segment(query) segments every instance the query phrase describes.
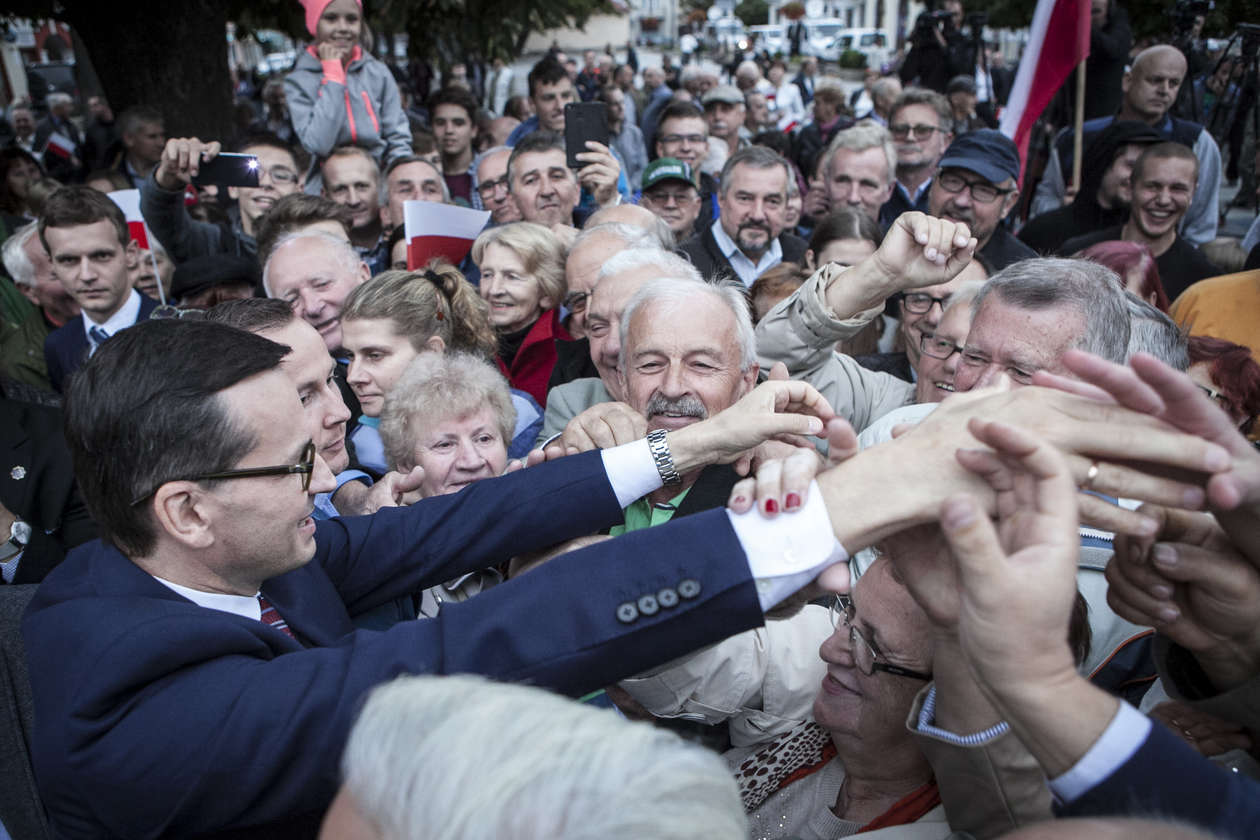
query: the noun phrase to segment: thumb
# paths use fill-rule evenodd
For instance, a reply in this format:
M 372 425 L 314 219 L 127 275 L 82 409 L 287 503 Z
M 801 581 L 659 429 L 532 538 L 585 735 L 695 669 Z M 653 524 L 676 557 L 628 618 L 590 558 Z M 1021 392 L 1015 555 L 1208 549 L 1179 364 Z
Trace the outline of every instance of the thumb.
M 836 417 L 827 422 L 824 429 L 825 436 L 829 446 L 827 460 L 829 465 L 836 465 L 854 456 L 858 451 L 858 441 L 857 436 L 851 425 L 845 419 Z
M 768 381 L 787 381 L 790 379 L 787 367 L 783 362 L 779 361 L 774 363 L 769 372 L 767 378 Z
M 956 495 L 948 498 L 941 504 L 940 521 L 942 532 L 959 568 L 959 574 L 963 589 L 975 593 L 983 590 L 987 580 L 1000 574 L 1005 561 L 1005 554 L 998 541 L 997 535 L 987 515 L 972 497 L 967 495 Z
M 423 481 L 424 475 L 424 469 L 417 465 L 412 468 L 407 474 L 397 474 L 397 478 L 394 480 L 393 489 L 396 494 L 401 494 L 413 491 L 419 489 Z

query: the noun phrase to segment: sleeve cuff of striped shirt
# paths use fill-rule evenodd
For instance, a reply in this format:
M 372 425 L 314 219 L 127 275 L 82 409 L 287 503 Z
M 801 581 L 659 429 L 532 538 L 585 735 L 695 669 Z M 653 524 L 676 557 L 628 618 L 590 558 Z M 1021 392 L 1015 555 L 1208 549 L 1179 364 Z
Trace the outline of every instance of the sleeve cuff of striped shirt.
M 932 725 L 935 719 L 936 686 L 932 684 L 929 688 L 921 709 L 916 731 L 954 745 L 971 747 L 985 744 L 1010 731 L 1009 725 L 1004 721 L 980 732 L 966 735 L 958 735 Z
M 751 573 L 756 582 L 759 601 L 763 611 L 773 607 L 809 583 L 824 569 L 834 564 L 848 561 L 849 555 L 836 538 L 818 484 L 813 482 L 807 494 L 807 501 L 799 511 L 767 519 L 757 508 L 741 515 L 727 511 L 733 529 L 745 553 Z M 646 440 L 641 440 L 601 451 L 610 484 L 621 508 L 663 486 Z

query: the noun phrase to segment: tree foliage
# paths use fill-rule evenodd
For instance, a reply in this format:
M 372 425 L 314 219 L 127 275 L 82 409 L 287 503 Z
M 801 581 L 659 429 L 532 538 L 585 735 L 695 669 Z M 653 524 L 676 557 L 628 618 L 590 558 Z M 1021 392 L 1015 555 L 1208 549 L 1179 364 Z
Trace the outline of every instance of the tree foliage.
M 734 15 L 741 19 L 746 26 L 763 25 L 769 22 L 769 7 L 766 0 L 742 0 L 734 8 Z
M 1170 14 L 1176 0 L 1122 0 L 1118 4 L 1127 10 L 1135 39 L 1150 37 L 1165 42 L 1172 38 L 1172 19 Z M 1030 26 L 1036 6 L 1036 0 L 965 0 L 964 5 L 967 11 L 986 11 L 989 15 L 989 25 L 993 27 L 1018 29 Z M 1248 21 L 1249 6 L 1254 9 L 1254 0 L 1216 0 L 1216 8 L 1206 16 L 1204 35 L 1210 37 L 1228 37 L 1238 23 Z M 1255 15 L 1253 10 L 1249 17 L 1254 20 Z

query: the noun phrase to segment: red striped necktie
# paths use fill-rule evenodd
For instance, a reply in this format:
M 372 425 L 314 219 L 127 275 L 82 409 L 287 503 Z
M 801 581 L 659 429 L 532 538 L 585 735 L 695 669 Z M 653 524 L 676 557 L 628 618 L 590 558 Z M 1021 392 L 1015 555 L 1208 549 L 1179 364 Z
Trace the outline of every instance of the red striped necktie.
M 264 623 L 296 640 L 296 637 L 276 608 L 267 598 L 261 594 L 257 595 L 261 610 L 260 620 Z

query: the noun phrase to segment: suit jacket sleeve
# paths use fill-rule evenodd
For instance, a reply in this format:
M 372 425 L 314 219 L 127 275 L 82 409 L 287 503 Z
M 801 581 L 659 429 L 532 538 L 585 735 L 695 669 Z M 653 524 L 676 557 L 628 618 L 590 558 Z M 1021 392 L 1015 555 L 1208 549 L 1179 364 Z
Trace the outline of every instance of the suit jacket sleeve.
M 155 174 L 151 172 L 142 183 L 140 189 L 142 215 L 158 240 L 166 249 L 176 263 L 183 262 L 193 257 L 209 255 L 222 251 L 222 231 L 218 226 L 190 218 L 184 204 L 184 194 L 182 190 L 174 191 L 165 190 L 156 183 Z
M 437 618 L 397 624 L 386 632 L 359 631 L 331 646 L 302 649 L 278 631 L 256 621 L 197 607 L 177 597 L 61 599 L 43 586 L 23 623 L 28 649 L 41 651 L 30 672 L 40 714 L 33 752 L 44 801 L 63 836 L 186 836 L 212 830 L 267 823 L 326 808 L 338 784 L 338 756 L 364 697 L 373 686 L 402 674 L 476 673 L 577 695 L 761 623 L 761 609 L 745 557 L 723 511 L 711 511 L 574 552 L 464 603 L 449 605 Z M 621 607 L 669 588 L 676 594 L 672 605 L 628 619 Z M 61 589 L 86 585 L 82 578 L 65 576 Z
M 1067 817 L 1156 815 L 1185 821 L 1211 830 L 1223 837 L 1242 838 L 1254 836 L 1254 828 L 1260 824 L 1260 785 L 1238 774 L 1226 772 L 1201 756 L 1160 724 L 1152 724 L 1146 739 L 1124 765 L 1070 804 L 1056 808 L 1057 815 Z

